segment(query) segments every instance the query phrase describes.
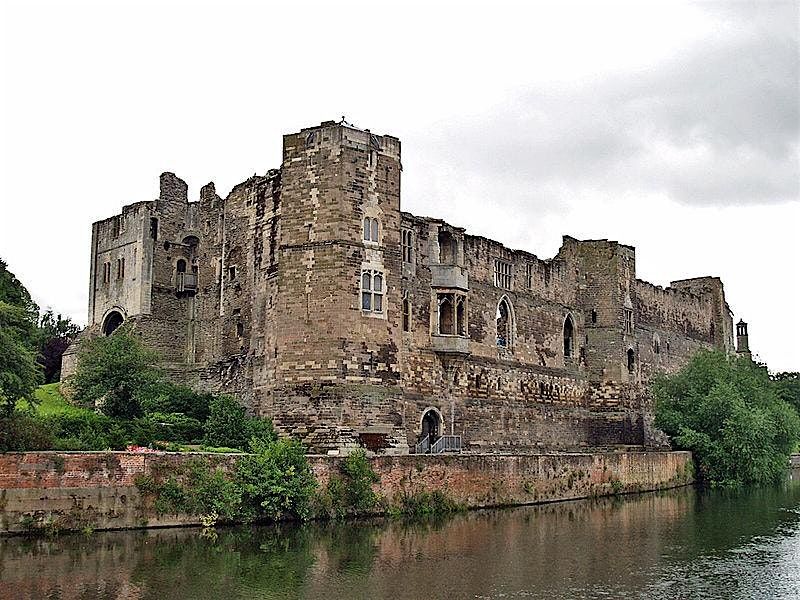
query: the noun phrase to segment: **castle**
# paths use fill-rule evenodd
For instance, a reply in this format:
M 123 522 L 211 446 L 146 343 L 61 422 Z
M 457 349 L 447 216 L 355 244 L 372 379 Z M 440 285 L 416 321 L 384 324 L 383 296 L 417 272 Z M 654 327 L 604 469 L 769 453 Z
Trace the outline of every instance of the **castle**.
M 271 417 L 278 432 L 299 438 L 314 452 L 335 452 L 358 446 L 386 453 L 445 451 L 531 452 L 619 446 L 659 447 L 664 436 L 652 427 L 651 404 L 645 385 L 654 372 L 677 370 L 700 347 L 734 352 L 732 316 L 719 277 L 677 280 L 665 289 L 636 278 L 635 248 L 610 240 L 578 240 L 565 235 L 557 256 L 545 260 L 438 220 L 400 211 L 401 152 L 399 139 L 331 121 L 284 136 L 282 166 L 238 184 L 224 200 L 210 183 L 201 189 L 199 201 L 188 202 L 186 183 L 171 173 L 161 174 L 159 198 L 124 206 L 121 214 L 93 224 L 87 335 L 108 335 L 124 322 L 131 322 L 148 347 L 158 351 L 171 378 L 196 388 L 234 393 L 253 413 Z M 64 356 L 64 376 L 74 372 L 78 342 Z M 747 352 L 747 324 L 739 323 L 740 347 Z

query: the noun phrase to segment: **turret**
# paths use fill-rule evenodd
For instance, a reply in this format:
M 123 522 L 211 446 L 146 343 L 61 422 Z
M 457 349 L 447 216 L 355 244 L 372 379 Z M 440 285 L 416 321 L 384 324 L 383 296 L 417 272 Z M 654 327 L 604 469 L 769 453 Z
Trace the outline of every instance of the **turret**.
M 748 327 L 747 323 L 740 319 L 736 326 L 737 342 L 737 355 L 742 356 L 746 356 L 747 358 L 751 358 L 751 353 L 749 348 L 748 333 Z

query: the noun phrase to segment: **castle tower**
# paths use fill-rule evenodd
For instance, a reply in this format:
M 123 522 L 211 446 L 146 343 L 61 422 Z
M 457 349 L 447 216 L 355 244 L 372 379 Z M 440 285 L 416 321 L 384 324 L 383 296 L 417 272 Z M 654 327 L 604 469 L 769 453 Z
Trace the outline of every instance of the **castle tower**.
M 394 445 L 401 390 L 398 350 L 401 345 L 400 174 L 400 141 L 393 137 L 376 135 L 346 124 L 329 121 L 285 136 L 281 174 L 279 269 L 280 279 L 276 297 L 276 370 L 270 404 L 266 408 L 278 429 L 309 432 L 303 439 L 311 447 L 342 446 L 367 439 L 378 445 Z
M 737 342 L 737 350 L 736 348 L 737 355 L 751 358 L 751 353 L 749 348 L 748 333 L 748 327 L 747 323 L 740 319 L 736 326 Z

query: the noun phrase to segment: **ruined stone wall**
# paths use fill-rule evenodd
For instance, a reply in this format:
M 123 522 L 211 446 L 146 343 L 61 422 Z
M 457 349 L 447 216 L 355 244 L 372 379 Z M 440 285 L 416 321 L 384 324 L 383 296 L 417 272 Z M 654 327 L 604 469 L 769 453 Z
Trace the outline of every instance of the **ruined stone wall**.
M 714 346 L 732 352 L 732 321 L 720 279 L 708 277 L 677 281 L 665 290 L 637 279 L 634 248 L 608 240 L 577 240 L 566 235 L 556 257 L 545 259 L 466 232 L 443 221 L 400 213 L 400 143 L 395 137 L 375 135 L 342 123 L 327 122 L 284 137 L 282 168 L 242 181 L 223 201 L 210 183 L 202 188 L 198 202 L 188 202 L 186 183 L 171 173 L 161 174 L 159 199 L 125 207 L 121 216 L 94 224 L 89 336 L 98 334 L 104 315 L 116 305 L 162 359 L 173 378 L 196 388 L 233 393 L 245 402 L 250 412 L 272 417 L 279 432 L 298 437 L 319 452 L 361 444 L 376 450 L 402 452 L 419 440 L 425 410 L 435 408 L 440 432 L 461 435 L 468 449 L 497 451 L 583 448 L 619 444 L 659 445 L 644 390 L 653 373 L 678 369 L 697 349 Z M 362 301 L 364 273 L 381 275 L 381 310 L 365 310 Z M 497 314 L 501 305 L 507 310 L 509 327 L 498 337 Z M 102 263 L 112 261 L 112 281 L 97 285 Z M 197 281 L 192 290 L 182 288 L 178 264 Z M 125 279 L 114 280 L 115 260 L 125 254 Z M 74 349 L 66 354 L 65 375 L 74 367 Z M 498 260 L 507 277 L 496 276 Z

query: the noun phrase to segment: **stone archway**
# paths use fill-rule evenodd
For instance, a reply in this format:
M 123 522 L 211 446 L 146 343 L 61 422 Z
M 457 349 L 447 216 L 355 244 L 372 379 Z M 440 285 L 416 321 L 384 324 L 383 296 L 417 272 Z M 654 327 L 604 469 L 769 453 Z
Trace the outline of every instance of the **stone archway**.
M 118 310 L 111 310 L 106 316 L 103 321 L 102 328 L 102 333 L 106 336 L 110 335 L 124 323 L 124 317 Z

